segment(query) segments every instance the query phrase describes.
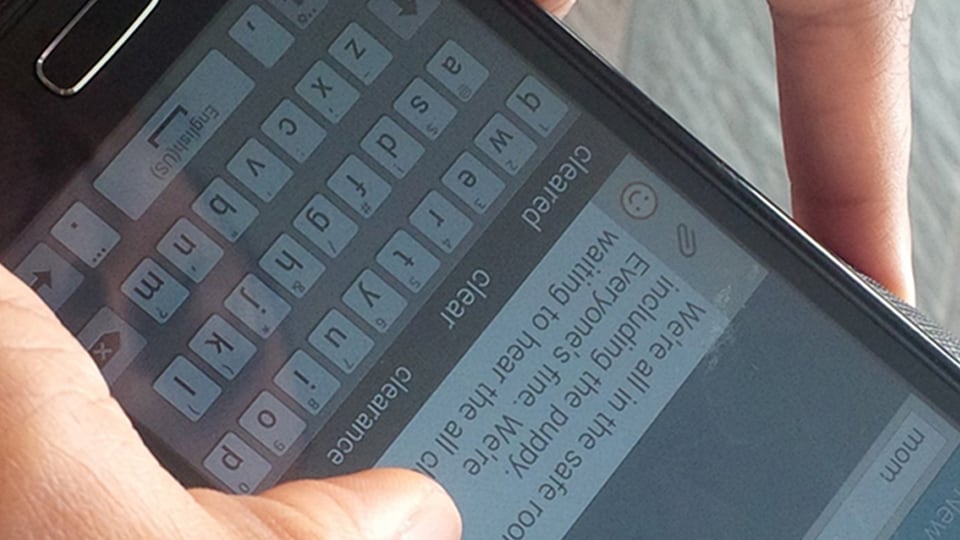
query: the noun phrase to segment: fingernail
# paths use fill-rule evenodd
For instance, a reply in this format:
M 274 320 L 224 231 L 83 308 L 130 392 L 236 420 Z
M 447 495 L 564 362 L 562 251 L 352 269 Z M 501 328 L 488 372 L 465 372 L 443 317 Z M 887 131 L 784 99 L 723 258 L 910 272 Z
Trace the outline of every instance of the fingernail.
M 461 536 L 461 521 L 459 513 L 451 497 L 438 487 L 425 496 L 421 504 L 408 521 L 405 529 L 399 537 L 403 540 L 459 540 Z

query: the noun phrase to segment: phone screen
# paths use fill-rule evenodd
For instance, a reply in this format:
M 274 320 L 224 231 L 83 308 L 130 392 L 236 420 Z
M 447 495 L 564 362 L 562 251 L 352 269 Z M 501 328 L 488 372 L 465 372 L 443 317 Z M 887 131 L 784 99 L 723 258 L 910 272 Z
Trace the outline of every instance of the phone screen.
M 957 428 L 865 345 L 682 193 L 637 148 L 621 139 L 534 58 L 487 20 L 508 17 L 495 3 L 480 8 L 451 0 L 239 0 L 227 2 L 164 76 L 6 251 L 2 260 L 43 297 L 85 346 L 129 414 L 179 476 L 237 493 L 256 493 L 288 479 L 333 475 L 373 466 L 404 466 L 438 479 L 461 505 L 467 538 L 915 538 L 923 534 L 952 535 L 956 482 L 960 480 Z

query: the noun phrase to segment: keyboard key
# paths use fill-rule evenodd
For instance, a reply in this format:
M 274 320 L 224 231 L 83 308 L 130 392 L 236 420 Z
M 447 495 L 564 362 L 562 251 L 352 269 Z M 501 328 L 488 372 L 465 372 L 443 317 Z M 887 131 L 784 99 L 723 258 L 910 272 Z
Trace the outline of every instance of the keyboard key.
M 307 28 L 315 19 L 327 5 L 328 0 L 269 0 L 270 3 L 301 29 Z
M 262 392 L 244 413 L 239 420 L 241 427 L 272 452 L 279 456 L 283 456 L 306 429 L 306 423 L 269 392 Z
M 218 315 L 212 315 L 192 338 L 189 344 L 190 349 L 227 380 L 234 380 L 256 353 L 256 347 L 229 323 Z
M 472 153 L 463 153 L 442 178 L 442 182 L 464 202 L 479 214 L 485 213 L 505 189 L 505 184 L 499 177 L 477 159 Z
M 360 146 L 382 166 L 398 179 L 403 179 L 413 168 L 424 154 L 424 147 L 392 120 L 387 117 L 382 117 L 363 139 Z
M 187 299 L 189 295 L 188 290 L 178 282 L 155 261 L 149 258 L 144 260 L 124 282 L 121 287 L 122 292 L 144 311 L 160 324 L 166 323 Z
M 395 33 L 400 37 L 408 41 L 413 36 L 440 5 L 440 0 L 370 0 L 367 5 L 369 9 Z
M 191 421 L 196 422 L 205 414 L 220 395 L 222 390 L 218 385 L 184 357 L 178 356 L 159 377 L 154 383 L 153 387 L 155 391 Z
M 505 171 L 516 176 L 537 150 L 536 144 L 517 127 L 504 116 L 498 112 L 488 123 L 476 137 L 475 144 Z
M 473 227 L 471 220 L 437 192 L 433 191 L 429 193 L 410 217 L 410 223 L 446 253 L 452 253 L 459 245 Z
M 507 100 L 507 106 L 532 128 L 545 137 L 549 136 L 553 131 L 568 114 L 569 108 L 561 99 L 536 78 L 528 76 Z
M 393 276 L 412 292 L 419 293 L 440 268 L 440 262 L 424 247 L 406 232 L 401 230 L 397 232 L 377 255 L 377 262 Z
M 203 463 L 204 468 L 234 493 L 245 494 L 250 494 L 254 493 L 272 468 L 269 462 L 233 433 L 228 433 L 214 448 L 210 454 L 206 457 Z
M 192 210 L 208 224 L 232 243 L 237 241 L 257 218 L 259 213 L 256 207 L 220 178 L 215 178 L 192 206 Z
M 359 230 L 358 226 L 323 195 L 316 195 L 294 221 L 295 228 L 331 258 L 336 258 L 349 244 Z
M 297 85 L 295 90 L 304 100 L 319 112 L 331 123 L 338 124 L 342 119 L 353 107 L 360 98 L 359 92 L 327 64 L 322 61 L 318 61 Z
M 206 56 L 156 111 L 148 118 L 142 120 L 142 127 L 134 134 L 124 135 L 128 142 L 94 182 L 94 188 L 132 220 L 139 220 L 151 209 L 167 188 L 201 152 L 253 91 L 255 82 L 230 60 L 217 50 L 211 50 Z
M 388 331 L 407 307 L 407 303 L 405 299 L 372 271 L 366 269 L 343 295 L 343 302 L 360 316 L 365 321 L 381 333 Z
M 224 255 L 223 249 L 187 219 L 181 217 L 162 239 L 157 247 L 158 251 L 193 281 L 198 284 L 205 279 Z
M 374 346 L 374 341 L 370 338 L 359 328 L 337 310 L 330 310 L 308 338 L 309 343 L 344 372 L 350 374 L 363 362 Z
M 274 379 L 274 383 L 305 410 L 313 415 L 318 414 L 334 395 L 340 387 L 339 381 L 323 367 L 302 351 L 297 351 L 279 372 Z
M 269 338 L 290 313 L 291 307 L 256 276 L 247 275 L 224 302 L 224 306 L 244 324 L 251 330 L 264 339 Z
M 457 114 L 455 107 L 439 94 L 422 79 L 416 78 L 399 97 L 394 104 L 394 109 L 422 133 L 431 140 L 436 140 L 453 120 Z
M 484 66 L 458 44 L 452 40 L 445 43 L 427 65 L 427 71 L 460 100 L 464 102 L 470 101 L 476 94 L 489 77 L 490 73 Z
M 110 383 L 115 382 L 119 377 L 131 364 L 146 346 L 147 342 L 142 335 L 109 308 L 104 307 L 84 326 L 77 336 L 78 341 L 82 344 L 100 369 L 105 379 Z
M 39 243 L 16 268 L 14 272 L 20 279 L 34 290 L 52 310 L 57 311 L 74 295 L 84 280 L 84 276 L 46 244 Z
M 55 225 L 51 232 L 52 236 L 62 243 L 67 249 L 92 268 L 96 268 L 121 240 L 121 236 L 102 219 L 86 206 L 78 202 L 73 205 Z
M 372 84 L 393 59 L 393 55 L 384 46 L 357 23 L 351 23 L 332 44 L 329 49 L 330 55 L 367 86 Z
M 326 269 L 324 265 L 291 237 L 283 233 L 260 260 L 259 264 L 262 269 L 281 285 L 297 298 L 303 298 L 315 284 Z
M 299 163 L 303 163 L 312 155 L 327 136 L 327 132 L 301 109 L 289 100 L 284 100 L 274 111 L 262 125 L 261 130 L 272 140 Z
M 358 158 L 350 155 L 327 182 L 328 187 L 364 218 L 370 218 L 379 208 L 391 193 L 390 185 Z
M 292 177 L 293 171 L 256 139 L 249 139 L 231 160 L 227 166 L 228 171 L 263 201 L 271 202 Z
M 263 65 L 268 68 L 272 68 L 294 43 L 294 37 L 262 9 L 254 4 L 240 18 L 229 31 L 231 38 L 240 45 Z

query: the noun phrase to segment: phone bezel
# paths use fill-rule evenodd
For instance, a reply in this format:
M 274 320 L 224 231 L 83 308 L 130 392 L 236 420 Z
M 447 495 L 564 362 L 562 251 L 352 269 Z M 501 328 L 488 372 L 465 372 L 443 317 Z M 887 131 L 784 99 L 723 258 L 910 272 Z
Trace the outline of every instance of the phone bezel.
M 601 92 L 620 108 L 607 111 L 600 121 L 635 148 L 652 137 L 673 155 L 646 151 L 647 163 L 660 172 L 709 217 L 725 228 L 739 241 L 806 294 L 849 331 L 848 325 L 860 322 L 861 332 L 874 324 L 937 372 L 937 386 L 947 382 L 952 405 L 960 405 L 960 363 L 847 264 L 816 242 L 786 214 L 645 95 L 639 88 L 594 52 L 567 28 L 554 23 L 553 18 L 528 2 L 496 0 L 499 5 L 522 21 L 527 31 L 536 35 L 589 81 L 593 91 Z M 541 62 L 540 67 L 550 75 L 556 70 L 549 62 Z M 604 107 L 600 100 L 591 100 L 586 110 Z M 879 358 L 887 360 L 889 349 L 880 348 Z M 893 367 L 905 367 L 911 376 L 914 370 L 895 361 Z M 836 317 L 841 311 L 855 317 Z M 913 384 L 914 379 L 895 369 Z M 743 212 L 738 216 L 727 204 Z M 956 422 L 960 416 L 950 414 Z M 489 8 L 476 8 L 480 13 Z

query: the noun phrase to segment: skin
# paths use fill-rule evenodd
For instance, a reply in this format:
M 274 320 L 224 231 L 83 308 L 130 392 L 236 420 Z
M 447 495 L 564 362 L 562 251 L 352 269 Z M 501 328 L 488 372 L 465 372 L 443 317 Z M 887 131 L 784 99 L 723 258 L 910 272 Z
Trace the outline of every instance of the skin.
M 30 290 L 0 268 L 0 441 L 0 535 L 13 538 L 165 538 L 407 539 L 442 540 L 460 537 L 461 523 L 453 503 L 440 487 L 423 477 L 403 470 L 379 470 L 331 480 L 295 482 L 254 497 L 234 497 L 206 490 L 186 490 L 159 466 L 144 445 L 82 348 Z M 782 120 L 797 219 L 828 247 L 908 300 L 913 298 L 906 182 L 910 143 L 910 106 L 908 48 L 912 3 L 906 0 L 769 0 L 775 30 L 782 101 Z M 561 16 L 571 9 L 573 1 L 541 0 L 544 7 Z

